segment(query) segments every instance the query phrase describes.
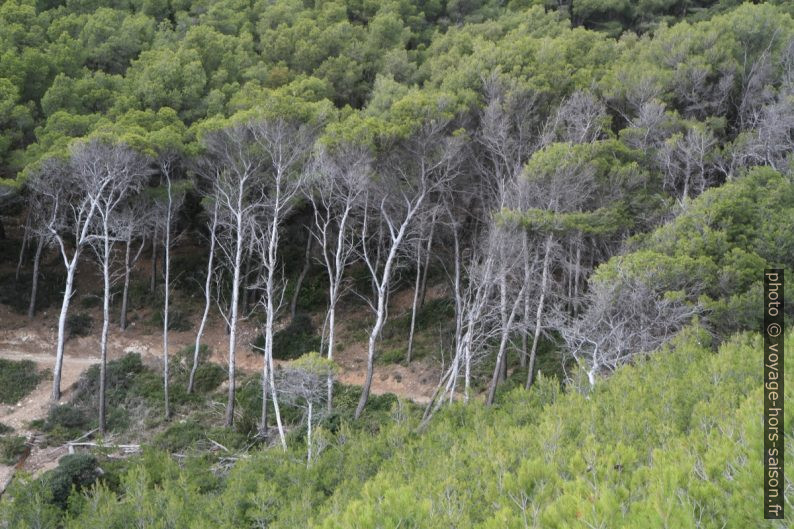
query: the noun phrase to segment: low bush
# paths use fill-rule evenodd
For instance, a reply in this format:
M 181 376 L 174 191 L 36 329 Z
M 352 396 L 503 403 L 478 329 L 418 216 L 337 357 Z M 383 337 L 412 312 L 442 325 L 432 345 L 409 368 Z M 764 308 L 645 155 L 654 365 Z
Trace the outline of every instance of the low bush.
M 87 336 L 91 333 L 93 326 L 93 319 L 88 313 L 77 313 L 67 317 L 66 325 L 67 329 L 67 336 L 70 338 L 77 336 L 83 337 Z
M 14 431 L 14 428 L 3 423 L 0 423 L 0 435 L 2 435 L 10 433 Z
M 34 390 L 44 377 L 43 373 L 37 371 L 35 362 L 29 360 L 13 361 L 15 360 L 0 359 L 0 403 L 9 404 L 15 404 Z
M 5 435 L 0 437 L 0 463 L 7 465 L 12 465 L 16 464 L 20 457 L 26 450 L 26 437 L 10 435 Z
M 286 327 L 274 333 L 273 340 L 273 358 L 287 360 L 295 359 L 310 351 L 315 351 L 319 349 L 321 340 L 314 327 L 310 317 L 304 313 L 298 313 Z M 255 351 L 260 353 L 265 341 L 263 335 L 259 335 L 252 345 Z
M 72 492 L 77 492 L 94 484 L 101 473 L 95 456 L 88 454 L 71 454 L 60 458 L 58 467 L 45 474 L 43 479 L 48 485 L 52 495 L 52 502 L 63 509 L 66 508 L 69 497 Z
M 189 312 L 180 307 L 176 306 L 169 307 L 168 329 L 174 331 L 187 331 L 191 329 L 193 325 L 189 318 Z M 164 321 L 162 308 L 158 308 L 152 315 L 150 319 L 150 323 L 158 327 L 162 328 Z
M 198 442 L 206 438 L 206 428 L 197 422 L 191 420 L 187 420 L 172 425 L 156 436 L 153 442 L 153 446 L 170 453 L 176 453 L 190 448 L 194 448 Z

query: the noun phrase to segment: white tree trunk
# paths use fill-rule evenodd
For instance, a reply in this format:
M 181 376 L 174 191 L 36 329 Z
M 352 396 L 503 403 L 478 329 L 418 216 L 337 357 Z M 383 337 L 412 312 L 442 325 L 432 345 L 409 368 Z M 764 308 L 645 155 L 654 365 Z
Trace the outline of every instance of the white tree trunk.
M 211 303 L 211 290 L 212 276 L 214 263 L 215 247 L 216 242 L 215 231 L 217 227 L 217 219 L 218 207 L 216 201 L 213 214 L 213 220 L 210 229 L 210 246 L 208 259 L 207 274 L 205 285 L 205 304 L 204 309 L 197 333 L 196 338 L 193 358 L 193 362 L 189 377 L 187 389 L 188 394 L 192 393 L 194 386 L 195 375 L 198 367 L 201 340 L 206 324 Z
M 51 395 L 51 399 L 56 402 L 60 400 L 61 392 L 60 386 L 64 352 L 66 325 L 67 316 L 74 285 L 74 278 L 80 253 L 78 248 L 67 266 L 67 274 L 61 310 L 59 315 L 58 326 L 58 333 L 56 345 L 56 354 L 55 365 L 53 373 L 53 383 Z
M 548 284 L 549 268 L 552 240 L 552 235 L 548 235 L 546 241 L 544 252 L 543 268 L 541 281 L 540 294 L 536 315 L 535 328 L 529 361 L 526 386 L 526 390 L 530 388 L 534 381 L 534 370 L 538 345 L 542 327 L 542 317 Z
M 110 293 L 111 289 L 110 280 L 110 250 L 109 235 L 105 224 L 102 261 L 103 285 L 103 322 L 100 341 L 100 354 L 101 360 L 100 364 L 99 397 L 99 430 L 100 434 L 104 434 L 106 430 L 106 377 L 107 355 L 108 340 L 110 320 Z

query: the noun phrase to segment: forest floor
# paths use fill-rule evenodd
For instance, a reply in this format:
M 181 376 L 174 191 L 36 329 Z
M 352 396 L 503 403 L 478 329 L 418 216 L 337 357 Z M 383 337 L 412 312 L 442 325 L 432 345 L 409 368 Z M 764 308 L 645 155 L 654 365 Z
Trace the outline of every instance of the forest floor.
M 0 422 L 13 427 L 16 434 L 32 440 L 31 453 L 20 467 L 28 472 L 37 473 L 55 467 L 59 458 L 66 454 L 66 446 L 42 447 L 36 442 L 35 431 L 30 428 L 30 422 L 45 417 L 49 409 L 59 304 L 55 304 L 39 312 L 32 321 L 0 303 L 0 358 L 12 360 L 33 360 L 40 371 L 49 370 L 48 374 L 32 392 L 15 405 L 0 405 Z M 434 392 L 441 369 L 437 360 L 426 356 L 408 364 L 377 362 L 371 390 L 373 394 L 391 393 L 418 403 L 427 403 Z M 93 292 L 102 281 L 87 267 L 77 277 L 78 295 L 74 299 L 72 312 L 89 313 L 95 323 L 89 336 L 71 338 L 66 342 L 62 376 L 62 402 L 67 402 L 73 385 L 84 371 L 99 360 L 99 328 L 102 320 L 101 307 L 86 308 L 77 306 L 77 298 Z M 343 308 L 339 312 L 335 360 L 339 369 L 337 379 L 344 384 L 361 385 L 365 379 L 367 350 L 366 322 L 372 317 L 364 308 Z M 163 345 L 161 329 L 150 323 L 152 308 L 143 308 L 135 313 L 126 331 L 120 331 L 117 324 L 111 324 L 108 355 L 111 360 L 132 352 L 139 353 L 146 365 L 161 366 Z M 237 368 L 246 373 L 258 372 L 262 367 L 262 357 L 249 346 L 259 331 L 254 321 L 241 321 L 236 360 Z M 211 349 L 210 361 L 227 367 L 228 337 L 224 320 L 218 315 L 210 318 L 201 341 Z M 189 331 L 169 331 L 169 354 L 195 344 L 196 325 Z M 391 310 L 393 315 L 404 315 L 411 307 L 412 291 L 407 290 L 394 293 Z M 0 493 L 13 472 L 14 468 L 0 465 Z M 318 329 L 322 328 L 322 314 L 313 314 L 312 318 Z M 428 300 L 444 294 L 438 289 L 429 289 Z

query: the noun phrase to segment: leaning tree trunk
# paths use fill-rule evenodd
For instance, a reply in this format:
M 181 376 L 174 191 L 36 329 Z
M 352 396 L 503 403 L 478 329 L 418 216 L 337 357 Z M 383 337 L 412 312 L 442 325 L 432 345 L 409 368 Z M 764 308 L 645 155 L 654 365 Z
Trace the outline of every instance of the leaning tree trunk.
M 355 420 L 359 418 L 368 400 L 374 373 L 374 362 L 376 343 L 385 321 L 385 292 L 379 291 L 376 321 L 369 336 L 368 343 L 367 371 L 362 391 L 354 416 Z
M 534 371 L 538 344 L 540 339 L 542 315 L 548 286 L 549 265 L 552 241 L 552 236 L 548 235 L 544 250 L 543 268 L 540 291 L 540 296 L 537 309 L 534 335 L 530 355 L 529 362 L 526 385 L 526 389 L 530 388 L 534 381 Z
M 128 297 L 130 278 L 130 258 L 131 240 L 129 237 L 125 242 L 125 257 L 124 262 L 125 270 L 123 284 L 119 326 L 122 331 L 126 330 L 127 324 Z
M 79 249 L 76 249 L 72 260 L 67 267 L 67 274 L 61 310 L 59 315 L 58 326 L 58 333 L 56 345 L 56 356 L 55 365 L 53 373 L 53 382 L 51 396 L 52 401 L 56 402 L 60 400 L 61 394 L 61 389 L 60 387 L 63 361 L 67 314 L 74 286 L 74 278 L 79 257 Z
M 412 357 L 417 312 L 419 303 L 422 273 L 421 258 L 421 239 L 417 241 L 416 254 L 417 254 L 416 265 L 416 273 L 410 325 L 406 358 L 406 363 L 410 364 Z
M 44 241 L 43 237 L 38 237 L 37 244 L 33 265 L 33 270 L 31 290 L 28 312 L 28 319 L 32 320 L 35 314 L 38 285 L 40 262 L 44 245 Z
M 24 260 L 24 256 L 26 251 L 28 242 L 30 237 L 30 226 L 32 218 L 30 208 L 29 208 L 27 213 L 26 218 L 22 242 L 21 246 L 17 265 L 15 273 L 15 281 L 19 281 L 21 271 Z
M 210 241 L 210 245 L 207 270 L 207 275 L 205 283 L 205 305 L 201 320 L 196 337 L 193 358 L 193 362 L 188 380 L 187 393 L 191 394 L 194 388 L 194 382 L 199 362 L 199 357 L 201 340 L 207 320 L 211 304 L 211 285 L 216 241 L 215 232 L 217 225 L 217 217 L 218 207 L 216 202 L 213 217 L 213 221 L 211 226 Z
M 302 285 L 311 267 L 311 255 L 313 236 L 309 233 L 306 247 L 303 267 L 297 279 L 295 288 L 290 304 L 290 316 L 291 320 L 294 320 L 296 314 L 298 299 Z
M 157 241 L 157 230 L 155 226 L 152 235 L 152 246 L 151 265 L 150 288 L 150 292 L 154 293 L 156 288 L 157 268 L 157 250 L 158 246 Z

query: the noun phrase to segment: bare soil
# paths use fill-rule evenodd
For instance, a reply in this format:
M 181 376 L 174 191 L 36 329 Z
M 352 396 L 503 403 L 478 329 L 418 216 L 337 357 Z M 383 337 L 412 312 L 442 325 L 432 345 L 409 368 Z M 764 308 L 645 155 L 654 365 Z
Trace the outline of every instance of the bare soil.
M 0 357 L 13 360 L 33 360 L 40 370 L 51 370 L 54 364 L 54 351 L 59 305 L 40 312 L 32 321 L 0 304 Z M 31 394 L 15 405 L 0 405 L 0 421 L 14 428 L 16 434 L 34 439 L 30 455 L 24 463 L 23 470 L 36 473 L 55 467 L 59 458 L 66 453 L 66 446 L 41 448 L 35 441 L 35 432 L 29 427 L 29 422 L 45 417 L 50 405 L 51 377 L 46 377 Z M 440 369 L 431 359 L 421 359 L 408 366 L 397 364 L 377 365 L 371 390 L 373 394 L 391 393 L 418 403 L 427 403 L 435 389 Z M 100 282 L 94 273 L 88 270 L 78 274 L 77 283 L 80 294 L 73 299 L 73 312 L 87 312 L 94 318 L 95 328 L 90 336 L 67 340 L 62 375 L 62 402 L 68 401 L 72 386 L 84 371 L 99 360 L 99 326 L 101 319 L 101 308 L 87 309 L 75 306 L 79 295 L 96 290 Z M 339 368 L 338 380 L 346 384 L 364 384 L 367 350 L 366 333 L 361 332 L 361 318 L 369 318 L 369 312 L 359 307 L 340 311 L 338 334 L 340 346 L 334 356 Z M 111 360 L 136 351 L 148 365 L 161 365 L 163 347 L 162 334 L 156 327 L 146 323 L 152 308 L 139 311 L 137 316 L 123 333 L 116 324 L 111 325 L 108 354 Z M 243 371 L 253 372 L 262 369 L 262 356 L 252 351 L 249 345 L 259 331 L 252 320 L 241 321 L 236 358 L 236 366 Z M 211 347 L 211 361 L 227 367 L 228 337 L 224 320 L 218 315 L 210 318 L 201 341 Z M 169 331 L 169 353 L 173 354 L 185 347 L 195 344 L 196 326 L 188 332 Z M 391 301 L 393 316 L 410 310 L 413 292 L 408 290 L 395 293 Z M 0 489 L 15 469 L 0 465 Z M 428 300 L 443 293 L 438 289 L 429 289 Z M 319 320 L 318 328 L 322 327 L 322 315 L 315 315 L 315 320 Z M 139 264 L 142 273 L 146 262 L 143 258 Z M 200 308 L 193 317 L 197 320 Z

